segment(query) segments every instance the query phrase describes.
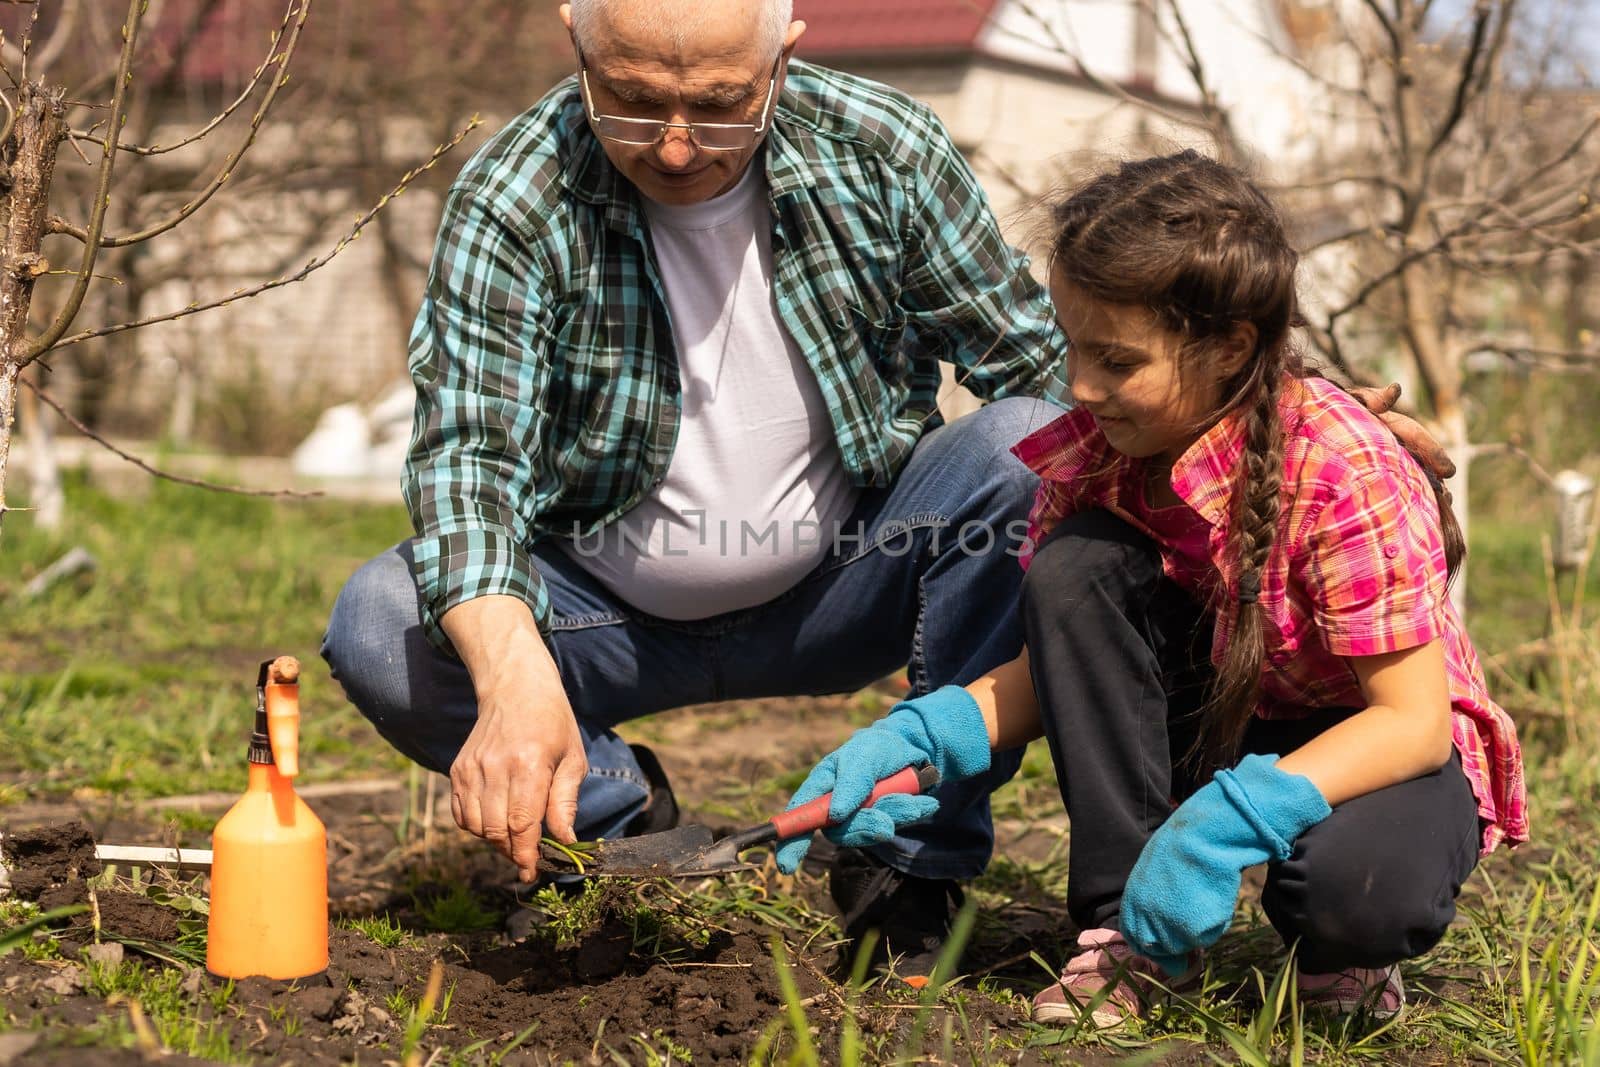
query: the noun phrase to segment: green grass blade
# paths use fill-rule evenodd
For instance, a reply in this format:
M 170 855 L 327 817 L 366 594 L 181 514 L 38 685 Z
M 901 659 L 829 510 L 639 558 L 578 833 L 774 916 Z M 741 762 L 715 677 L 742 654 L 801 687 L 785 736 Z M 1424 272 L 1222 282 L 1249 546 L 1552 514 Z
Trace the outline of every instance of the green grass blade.
M 87 905 L 70 905 L 46 912 L 32 918 L 0 935 L 0 955 L 4 955 L 31 940 L 35 933 L 62 919 L 77 915 L 88 911 Z

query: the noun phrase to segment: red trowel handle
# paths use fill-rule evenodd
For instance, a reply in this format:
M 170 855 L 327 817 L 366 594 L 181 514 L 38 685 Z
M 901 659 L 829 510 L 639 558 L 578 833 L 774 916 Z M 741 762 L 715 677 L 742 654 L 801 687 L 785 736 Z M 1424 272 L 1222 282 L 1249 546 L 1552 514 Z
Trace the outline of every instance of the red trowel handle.
M 781 840 L 804 835 L 831 825 L 827 812 L 833 796 L 831 791 L 811 801 L 773 817 L 770 821 L 777 830 L 777 837 Z M 871 806 L 884 796 L 892 794 L 921 794 L 934 787 L 941 780 L 938 771 L 931 766 L 905 768 L 879 781 L 863 806 Z

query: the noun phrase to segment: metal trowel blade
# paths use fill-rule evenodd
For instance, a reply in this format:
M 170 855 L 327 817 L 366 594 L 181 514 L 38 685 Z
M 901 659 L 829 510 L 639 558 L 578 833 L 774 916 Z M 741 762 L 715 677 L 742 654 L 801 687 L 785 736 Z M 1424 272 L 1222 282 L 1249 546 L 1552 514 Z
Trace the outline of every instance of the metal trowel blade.
M 586 875 L 625 877 L 683 877 L 719 874 L 748 869 L 749 865 L 738 863 L 706 863 L 700 862 L 715 842 L 711 830 L 703 825 L 689 824 L 668 830 L 636 837 L 599 841 L 586 859 L 582 873 Z

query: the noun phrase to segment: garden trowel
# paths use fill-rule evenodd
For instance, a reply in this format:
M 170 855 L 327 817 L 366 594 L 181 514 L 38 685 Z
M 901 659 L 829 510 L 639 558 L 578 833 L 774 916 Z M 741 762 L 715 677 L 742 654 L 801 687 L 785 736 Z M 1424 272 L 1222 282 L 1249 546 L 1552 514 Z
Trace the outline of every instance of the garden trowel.
M 611 841 L 606 840 L 574 846 L 570 854 L 543 845 L 541 865 L 552 872 L 627 877 L 689 877 L 725 874 L 754 867 L 740 860 L 740 852 L 757 845 L 798 837 L 829 826 L 828 811 L 832 792 L 754 826 L 715 840 L 710 829 L 702 825 L 684 825 L 666 831 Z M 864 806 L 870 806 L 888 794 L 922 794 L 937 785 L 940 774 L 932 767 L 908 767 L 879 781 Z

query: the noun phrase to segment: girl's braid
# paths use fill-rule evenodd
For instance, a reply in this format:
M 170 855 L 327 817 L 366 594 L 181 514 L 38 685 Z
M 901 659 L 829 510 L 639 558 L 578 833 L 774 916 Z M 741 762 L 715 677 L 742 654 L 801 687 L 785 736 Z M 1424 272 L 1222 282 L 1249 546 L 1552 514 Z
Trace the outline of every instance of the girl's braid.
M 1279 405 L 1283 379 L 1282 362 L 1274 353 L 1263 353 L 1257 358 L 1239 410 L 1245 444 L 1234 486 L 1234 508 L 1229 530 L 1229 556 L 1237 566 L 1233 586 L 1218 592 L 1217 617 L 1233 616 L 1233 632 L 1217 674 L 1207 725 L 1196 752 L 1205 768 L 1229 765 L 1236 756 L 1245 729 L 1255 712 L 1263 677 L 1265 618 L 1259 599 L 1262 579 L 1275 547 L 1282 504 L 1284 434 Z

